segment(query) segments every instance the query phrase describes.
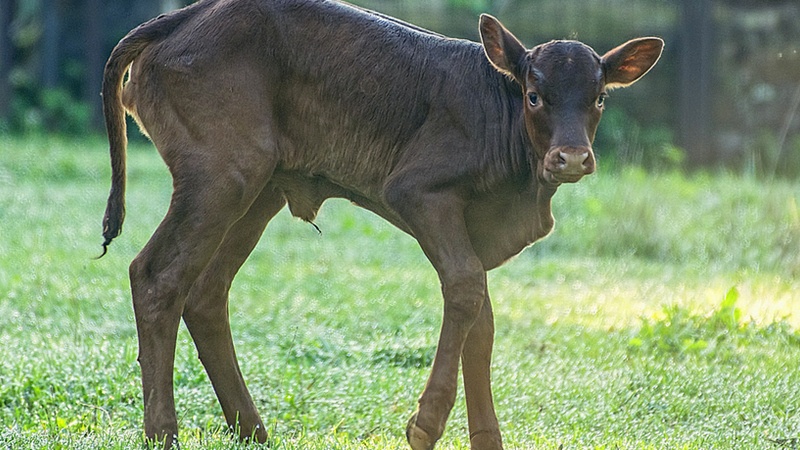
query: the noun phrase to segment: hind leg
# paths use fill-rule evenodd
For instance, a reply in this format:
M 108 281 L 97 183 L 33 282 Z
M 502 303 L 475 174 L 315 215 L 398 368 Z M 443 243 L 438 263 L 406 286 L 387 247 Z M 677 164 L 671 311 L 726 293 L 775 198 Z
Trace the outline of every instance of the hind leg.
M 261 150 L 251 151 L 242 150 L 235 159 L 223 149 L 197 145 L 174 145 L 168 148 L 159 147 L 173 174 L 174 190 L 169 210 L 148 243 L 130 265 L 131 288 L 139 345 L 139 361 L 142 373 L 142 384 L 145 409 L 145 434 L 149 440 L 166 441 L 166 447 L 177 437 L 177 421 L 174 402 L 173 381 L 174 356 L 178 326 L 190 288 L 211 259 L 231 226 L 247 212 L 274 169 L 274 163 L 270 163 Z M 188 139 L 181 142 L 192 144 Z
M 212 383 L 223 410 L 228 426 L 232 429 L 237 429 L 242 439 L 252 438 L 263 443 L 267 438 L 267 433 L 248 391 L 239 368 L 232 339 L 228 315 L 228 292 L 234 277 L 257 243 L 267 223 L 286 204 L 283 195 L 271 186 L 267 186 L 250 208 L 246 215 L 233 225 L 209 264 L 192 286 L 183 315 L 184 320 L 193 338 L 200 358 Z

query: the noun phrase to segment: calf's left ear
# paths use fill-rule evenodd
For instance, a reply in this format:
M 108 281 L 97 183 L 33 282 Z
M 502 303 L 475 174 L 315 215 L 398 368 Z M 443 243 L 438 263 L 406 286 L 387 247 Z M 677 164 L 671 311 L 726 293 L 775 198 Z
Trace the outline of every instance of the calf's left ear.
M 480 17 L 479 27 L 480 35 L 486 56 L 495 68 L 502 73 L 512 77 L 522 84 L 522 75 L 520 70 L 520 66 L 527 50 L 522 43 L 495 18 L 487 14 L 482 14 Z
M 611 89 L 629 86 L 646 74 L 655 64 L 660 57 L 664 46 L 664 41 L 656 37 L 645 37 L 631 40 L 607 52 L 601 59 L 607 89 Z

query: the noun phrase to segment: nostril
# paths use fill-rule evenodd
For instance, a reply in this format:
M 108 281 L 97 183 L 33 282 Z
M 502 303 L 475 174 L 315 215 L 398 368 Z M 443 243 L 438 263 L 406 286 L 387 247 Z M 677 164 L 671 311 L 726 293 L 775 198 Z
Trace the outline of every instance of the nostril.
M 587 167 L 587 164 L 586 164 L 589 159 L 589 153 L 587 152 L 585 152 L 579 156 L 579 160 L 581 161 L 581 164 L 584 168 Z
M 558 157 L 558 164 L 561 166 L 566 166 L 567 164 L 568 155 L 564 152 L 559 152 Z

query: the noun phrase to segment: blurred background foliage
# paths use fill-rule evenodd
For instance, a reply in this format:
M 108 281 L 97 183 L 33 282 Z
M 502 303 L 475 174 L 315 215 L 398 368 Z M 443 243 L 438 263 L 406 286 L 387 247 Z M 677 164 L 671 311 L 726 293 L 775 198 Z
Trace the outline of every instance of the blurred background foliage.
M 768 178 L 800 176 L 800 3 L 795 0 L 354 0 L 358 4 L 451 36 L 477 40 L 477 17 L 482 11 L 495 15 L 529 47 L 553 39 L 580 39 L 602 53 L 631 38 L 649 34 L 663 37 L 667 44 L 661 63 L 636 88 L 615 91 L 596 141 L 597 154 L 605 166 L 635 165 L 650 169 L 722 167 Z M 0 0 L 0 134 L 53 133 L 76 135 L 103 132 L 99 92 L 104 61 L 117 41 L 129 30 L 149 18 L 189 3 L 185 0 Z

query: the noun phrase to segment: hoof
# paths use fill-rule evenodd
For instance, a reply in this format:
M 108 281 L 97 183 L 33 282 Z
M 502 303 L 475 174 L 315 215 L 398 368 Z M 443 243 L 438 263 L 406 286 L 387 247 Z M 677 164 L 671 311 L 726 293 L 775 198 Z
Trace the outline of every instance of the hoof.
M 503 450 L 502 440 L 499 432 L 494 432 L 485 431 L 471 434 L 470 438 L 471 446 L 470 445 L 471 450 Z
M 251 426 L 239 428 L 237 427 L 239 426 L 230 428 L 230 431 L 235 434 L 238 432 L 240 441 L 248 443 L 256 442 L 255 443 L 263 444 L 267 442 L 269 437 L 268 434 L 261 423 Z
M 408 442 L 412 450 L 429 450 L 433 449 L 435 442 L 428 433 L 423 430 L 416 425 L 417 413 L 415 412 L 411 417 L 408 422 L 406 430 L 406 434 Z
M 157 437 L 146 438 L 145 443 L 145 448 L 157 450 L 157 449 L 170 450 L 180 450 L 180 445 L 177 434 L 172 434 L 171 436 Z

